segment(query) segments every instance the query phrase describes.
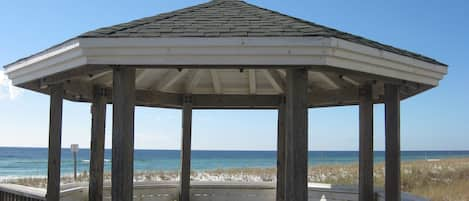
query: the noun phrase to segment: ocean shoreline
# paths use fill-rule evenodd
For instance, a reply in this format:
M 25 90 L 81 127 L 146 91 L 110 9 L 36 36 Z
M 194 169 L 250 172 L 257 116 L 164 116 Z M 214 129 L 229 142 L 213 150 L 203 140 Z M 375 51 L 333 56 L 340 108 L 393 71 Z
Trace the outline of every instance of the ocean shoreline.
M 257 168 L 275 168 L 277 161 L 277 155 L 275 151 L 203 151 L 195 150 L 192 152 L 191 169 L 195 171 L 210 171 L 218 169 Z M 0 178 L 9 178 L 29 176 L 34 176 L 38 177 L 47 175 L 47 148 L 10 148 L 0 147 Z M 137 172 L 148 171 L 177 171 L 180 167 L 180 152 L 176 150 L 136 150 L 134 156 L 135 160 L 133 169 Z M 358 151 L 310 151 L 308 159 L 309 166 L 314 167 L 325 165 L 349 165 L 358 163 Z M 407 161 L 469 157 L 469 151 L 401 151 L 401 161 Z M 64 176 L 73 174 L 73 159 L 69 149 L 62 149 L 61 171 Z M 88 171 L 89 167 L 89 149 L 81 149 L 78 154 L 78 172 Z M 111 168 L 111 154 L 110 150 L 106 150 L 105 157 L 105 171 L 110 172 Z M 384 162 L 384 152 L 380 151 L 375 151 L 375 163 Z

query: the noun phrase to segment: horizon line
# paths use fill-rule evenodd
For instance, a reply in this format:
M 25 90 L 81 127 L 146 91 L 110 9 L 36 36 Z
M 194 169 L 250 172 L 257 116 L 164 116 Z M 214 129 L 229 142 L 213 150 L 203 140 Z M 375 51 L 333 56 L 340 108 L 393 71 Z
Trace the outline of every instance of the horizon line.
M 270 151 L 268 152 L 274 151 L 278 151 L 275 149 L 268 150 L 260 149 L 259 150 L 253 149 L 191 149 L 191 151 L 247 151 L 245 152 L 252 151 Z M 400 150 L 403 151 L 469 151 L 469 149 L 456 149 L 452 150 L 448 149 L 436 149 L 432 150 L 426 149 L 407 149 L 405 150 Z M 0 145 L 0 148 L 32 148 L 32 149 L 36 148 L 40 148 L 44 149 L 49 147 L 39 146 L 30 146 L 32 147 L 24 146 L 6 146 Z M 154 151 L 180 151 L 180 149 L 156 149 L 140 148 L 136 148 L 133 150 Z M 308 152 L 311 151 L 340 151 L 349 152 L 353 151 L 357 152 L 360 150 L 308 150 Z M 90 149 L 90 147 L 80 147 L 80 149 Z M 70 147 L 63 147 L 60 149 L 70 149 Z M 105 150 L 112 150 L 112 148 L 105 148 Z M 385 151 L 384 149 L 382 150 L 372 150 L 375 151 Z

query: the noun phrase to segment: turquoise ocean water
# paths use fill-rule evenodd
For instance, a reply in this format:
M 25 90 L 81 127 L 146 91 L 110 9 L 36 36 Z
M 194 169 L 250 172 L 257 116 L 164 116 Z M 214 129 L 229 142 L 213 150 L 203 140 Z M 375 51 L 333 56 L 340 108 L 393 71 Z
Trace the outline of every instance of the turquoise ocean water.
M 276 151 L 206 151 L 194 150 L 192 153 L 192 170 L 200 171 L 213 169 L 236 168 L 267 168 L 276 166 Z M 47 148 L 20 148 L 0 147 L 0 177 L 45 176 L 47 173 Z M 179 169 L 180 165 L 180 152 L 173 150 L 136 150 L 134 163 L 135 171 L 174 171 Z M 308 162 L 310 166 L 329 164 L 345 164 L 356 163 L 358 160 L 358 151 L 310 151 Z M 434 159 L 439 159 L 465 157 L 469 157 L 469 151 L 401 151 L 401 159 L 404 161 Z M 62 158 L 61 169 L 63 175 L 70 175 L 73 171 L 73 158 L 70 149 L 62 149 Z M 88 171 L 89 167 L 89 149 L 80 149 L 78 156 L 78 172 Z M 110 171 L 111 165 L 111 150 L 106 150 L 105 155 L 105 171 Z M 384 151 L 375 151 L 375 161 L 380 162 L 384 161 Z

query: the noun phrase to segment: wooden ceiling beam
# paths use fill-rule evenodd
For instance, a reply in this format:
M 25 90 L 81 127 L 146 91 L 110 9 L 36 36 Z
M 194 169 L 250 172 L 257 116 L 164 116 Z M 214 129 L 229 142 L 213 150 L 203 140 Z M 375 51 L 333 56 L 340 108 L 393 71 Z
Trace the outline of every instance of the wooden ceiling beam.
M 87 77 L 89 78 L 107 71 L 110 71 L 110 68 L 101 66 L 86 66 L 88 67 L 83 67 L 67 71 L 54 74 L 41 79 L 41 83 L 48 85 L 60 83 L 63 83 L 67 81 L 80 78 Z

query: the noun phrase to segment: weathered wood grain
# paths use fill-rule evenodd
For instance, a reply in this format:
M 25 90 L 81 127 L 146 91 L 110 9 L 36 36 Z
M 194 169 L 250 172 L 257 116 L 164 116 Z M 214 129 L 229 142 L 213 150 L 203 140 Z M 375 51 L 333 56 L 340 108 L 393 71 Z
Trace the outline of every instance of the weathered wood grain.
M 94 87 L 94 98 L 93 103 L 91 107 L 92 119 L 90 159 L 90 165 L 89 190 L 88 195 L 89 201 L 103 201 L 103 181 L 104 161 L 105 133 L 106 111 L 106 107 L 107 99 L 105 95 L 105 91 L 100 87 Z
M 48 168 L 47 193 L 46 195 L 47 201 L 59 201 L 60 197 L 60 181 L 61 149 L 62 125 L 63 101 L 63 97 L 64 93 L 63 84 L 54 84 L 49 87 L 50 91 L 50 110 L 49 133 L 48 162 Z
M 135 97 L 135 69 L 123 68 L 115 68 L 113 71 L 113 112 L 112 157 L 112 201 L 131 201 L 133 198 L 133 176 L 134 142 L 134 119 Z
M 385 155 L 385 193 L 386 201 L 401 201 L 400 184 L 400 108 L 399 85 L 387 84 L 385 86 Z

